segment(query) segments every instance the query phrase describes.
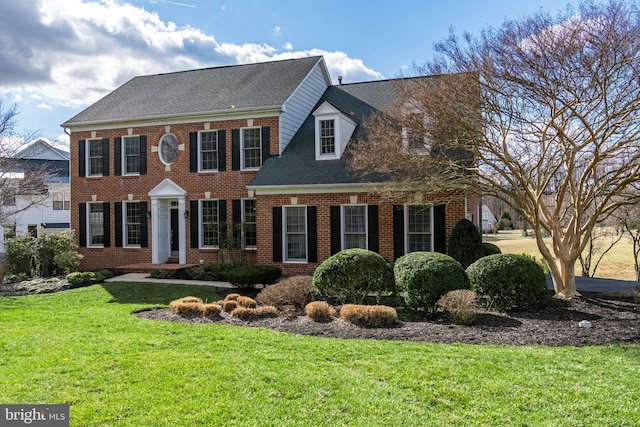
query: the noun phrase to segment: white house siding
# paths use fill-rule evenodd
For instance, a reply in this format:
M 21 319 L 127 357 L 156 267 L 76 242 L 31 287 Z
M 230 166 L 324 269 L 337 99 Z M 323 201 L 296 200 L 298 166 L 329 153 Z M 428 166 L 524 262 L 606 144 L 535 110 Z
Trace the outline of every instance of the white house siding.
M 283 154 L 282 153 L 320 98 L 328 87 L 328 83 L 325 78 L 323 61 L 319 61 L 294 92 L 284 104 L 283 109 L 284 110 L 280 117 L 280 131 L 279 154 Z

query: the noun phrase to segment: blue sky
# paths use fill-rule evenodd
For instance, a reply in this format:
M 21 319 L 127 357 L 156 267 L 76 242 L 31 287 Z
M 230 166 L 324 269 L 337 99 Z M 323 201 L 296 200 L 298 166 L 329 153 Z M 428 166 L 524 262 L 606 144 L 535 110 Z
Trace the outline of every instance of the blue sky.
M 0 98 L 4 108 L 15 103 L 20 111 L 16 130 L 20 133 L 33 132 L 50 140 L 69 143 L 60 124 L 134 76 L 190 69 L 323 54 L 334 81 L 338 75 L 344 76 L 344 82 L 351 82 L 398 77 L 414 62 L 421 63 L 433 55 L 433 44 L 447 36 L 451 27 L 458 35 L 465 31 L 476 34 L 488 26 L 498 26 L 506 19 L 518 18 L 542 9 L 554 14 L 569 4 L 577 7 L 578 1 L 531 0 L 452 0 L 381 1 L 229 0 L 31 0 L 27 2 L 0 0 Z

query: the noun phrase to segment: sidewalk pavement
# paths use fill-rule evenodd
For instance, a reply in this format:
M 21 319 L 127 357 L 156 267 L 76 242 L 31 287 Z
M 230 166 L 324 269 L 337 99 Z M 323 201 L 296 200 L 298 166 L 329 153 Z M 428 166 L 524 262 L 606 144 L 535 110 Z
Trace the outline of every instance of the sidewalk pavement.
M 630 292 L 633 287 L 639 284 L 635 281 L 620 280 L 599 278 L 576 277 L 576 290 L 586 292 L 619 292 L 623 291 Z M 157 283 L 176 284 L 195 285 L 212 286 L 222 288 L 234 288 L 231 284 L 226 282 L 212 281 L 183 280 L 179 279 L 156 279 L 150 278 L 148 273 L 128 273 L 105 280 L 108 282 L 136 282 Z M 550 275 L 547 275 L 547 282 L 550 290 L 554 289 Z

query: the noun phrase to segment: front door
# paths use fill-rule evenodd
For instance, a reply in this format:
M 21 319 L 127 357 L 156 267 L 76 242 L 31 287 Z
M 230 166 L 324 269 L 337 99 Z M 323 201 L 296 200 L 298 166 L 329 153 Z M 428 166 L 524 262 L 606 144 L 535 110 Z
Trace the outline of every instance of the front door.
M 170 224 L 171 246 L 171 256 L 178 256 L 179 252 L 180 235 L 179 220 L 179 212 L 177 206 L 170 208 Z

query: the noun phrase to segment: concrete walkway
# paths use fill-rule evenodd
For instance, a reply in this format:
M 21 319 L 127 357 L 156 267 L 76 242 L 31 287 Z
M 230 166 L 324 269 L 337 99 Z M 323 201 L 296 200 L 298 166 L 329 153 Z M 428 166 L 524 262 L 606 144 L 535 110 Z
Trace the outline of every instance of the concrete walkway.
M 623 291 L 630 292 L 633 287 L 638 285 L 638 282 L 632 281 L 610 279 L 596 278 L 576 277 L 576 287 L 578 291 L 589 292 L 618 292 Z M 232 285 L 226 282 L 171 279 L 156 279 L 150 278 L 148 273 L 128 273 L 105 280 L 108 282 L 134 282 L 157 283 L 176 284 L 195 285 L 212 286 L 222 288 L 234 288 Z M 547 275 L 547 281 L 549 289 L 553 289 L 551 277 Z

